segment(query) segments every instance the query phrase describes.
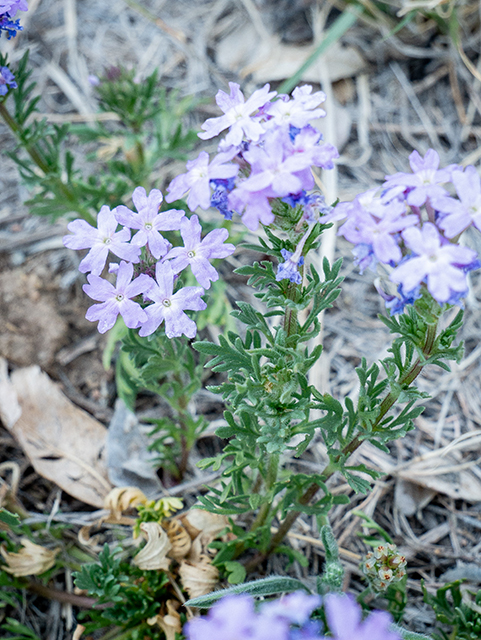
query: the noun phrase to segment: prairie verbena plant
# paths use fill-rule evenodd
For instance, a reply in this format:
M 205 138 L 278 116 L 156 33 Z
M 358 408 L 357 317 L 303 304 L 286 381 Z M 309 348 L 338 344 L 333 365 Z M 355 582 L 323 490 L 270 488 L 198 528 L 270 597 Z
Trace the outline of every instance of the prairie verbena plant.
M 124 323 L 123 346 L 137 372 L 139 384 L 167 398 L 174 416 L 158 425 L 166 462 L 178 481 L 187 470 L 189 453 L 208 422 L 190 413 L 190 401 L 202 384 L 204 363 L 224 376 L 222 383 L 210 389 L 225 401 L 225 424 L 216 433 L 227 442 L 220 455 L 202 460 L 199 466 L 217 471 L 220 479 L 199 497 L 199 507 L 230 518 L 229 534 L 211 544 L 217 552 L 213 563 L 235 584 L 260 565 L 270 553 L 279 552 L 301 561 L 305 560 L 282 542 L 301 512 L 316 517 L 326 555 L 325 569 L 318 582 L 318 594 L 298 595 L 301 582 L 285 578 L 236 585 L 238 596 L 221 601 L 204 620 L 190 622 L 185 633 L 192 640 L 208 637 L 267 639 L 275 628 L 278 638 L 345 638 L 391 640 L 420 637 L 391 625 L 388 613 L 372 613 L 363 620 L 361 610 L 349 596 L 341 596 L 343 570 L 328 516 L 333 505 L 350 501 L 347 496 L 333 494 L 329 480 L 337 473 L 357 492 L 367 492 L 379 471 L 349 459 L 365 440 L 388 452 L 388 444 L 414 428 L 413 421 L 423 410 L 418 401 L 427 398 L 414 384 L 426 365 L 448 368 L 449 360 L 460 361 L 464 347 L 456 342 L 468 288 L 467 274 L 480 266 L 476 252 L 459 242 L 468 227 L 481 230 L 481 182 L 474 167 L 440 167 L 436 151 L 410 154 L 411 172 L 387 176 L 383 184 L 357 196 L 351 203 L 327 203 L 316 187 L 313 170 L 330 170 L 339 154 L 310 122 L 323 116 L 324 92 L 298 86 L 290 95 L 277 95 L 267 84 L 246 99 L 236 82 L 215 97 L 223 115 L 206 120 L 198 137 L 207 141 L 226 131 L 212 160 L 203 149 L 170 184 L 165 195 L 149 181 L 157 153 L 168 155 L 158 134 L 143 140 L 144 125 L 165 108 L 157 100 L 154 81 L 136 87 L 134 75 L 124 72 L 100 80 L 102 104 L 116 111 L 125 128 L 122 160 L 108 159 L 106 177 L 91 176 L 84 181 L 73 168 L 73 155 L 59 153 L 67 130 L 28 120 L 37 102 L 25 99 L 31 92 L 26 56 L 15 74 L 1 60 L 0 111 L 28 158 L 14 154 L 25 179 L 41 188 L 31 202 L 37 212 L 69 216 L 74 212 L 81 216 L 69 223 L 65 246 L 85 253 L 79 270 L 88 277 L 83 291 L 94 301 L 86 314 L 102 334 Z M 359 392 L 357 401 L 320 392 L 308 375 L 321 354 L 319 314 L 332 306 L 341 292 L 340 260 L 316 270 L 314 261 L 324 231 L 339 222 L 339 233 L 355 246 L 354 257 L 360 269 L 378 270 L 376 285 L 389 313 L 381 318 L 393 335 L 389 355 L 377 364 L 363 360 L 358 368 Z M 233 314 L 239 330 L 220 335 L 218 343 L 197 339 L 197 314 L 203 312 L 220 274 L 215 265 L 235 252 L 227 227 L 236 215 L 250 232 L 261 230 L 258 240 L 245 246 L 267 258 L 236 270 L 255 289 L 256 305 L 241 300 Z M 315 438 L 324 442 L 327 464 L 316 473 L 297 473 L 286 467 L 287 454 L 301 457 Z M 129 579 L 113 555 L 105 552 L 101 559 L 105 584 L 129 590 Z M 266 603 L 256 612 L 249 594 L 267 596 L 293 590 L 289 600 Z M 219 225 L 205 233 L 196 209 L 218 209 Z M 12 24 L 15 10 L 27 6 L 20 2 L 0 3 L 0 15 Z M 156 576 L 149 596 L 151 607 L 167 585 L 167 578 Z M 176 127 L 167 147 L 172 154 L 187 141 Z M 133 99 L 116 102 L 112 82 L 121 82 Z M 192 601 L 191 606 L 208 607 L 220 598 L 219 594 L 207 601 Z M 103 582 L 95 596 L 111 602 Z M 178 447 L 169 459 L 167 441 L 175 438 Z M 7 96 L 13 95 L 14 115 L 5 108 Z M 82 133 L 98 139 L 102 127 Z M 118 619 L 127 630 L 134 617 Z M 147 583 L 135 575 L 135 587 Z M 137 622 L 146 630 L 141 614 Z M 128 631 L 122 637 L 137 637 Z
M 349 465 L 349 457 L 366 440 L 387 451 L 387 444 L 413 428 L 413 419 L 424 410 L 415 403 L 423 396 L 413 383 L 424 367 L 432 364 L 447 368 L 447 361 L 461 359 L 463 347 L 453 344 L 462 321 L 462 308 L 452 317 L 453 306 L 461 307 L 468 290 L 467 273 L 480 266 L 475 251 L 458 243 L 461 235 L 470 225 L 481 229 L 481 186 L 475 168 L 452 165 L 440 170 L 438 153 L 430 149 L 423 158 L 415 151 L 410 155 L 411 172 L 387 176 L 384 184 L 332 208 L 316 190 L 312 167 L 331 168 L 338 153 L 309 122 L 323 115 L 324 94 L 306 86 L 296 88 L 291 96 L 275 94 L 267 84 L 246 100 L 236 83 L 230 83 L 230 94 L 220 91 L 215 98 L 224 115 L 206 120 L 198 137 L 208 140 L 227 130 L 212 161 L 204 150 L 170 183 L 165 200 L 173 203 L 186 196 L 189 210 L 217 208 L 227 220 L 238 214 L 249 230 L 265 229 L 258 243 L 247 246 L 271 258 L 236 270 L 247 277 L 266 313 L 243 301 L 232 314 L 244 328 L 220 337 L 218 345 L 204 340 L 191 343 L 194 350 L 211 358 L 207 366 L 226 374 L 226 381 L 211 389 L 224 397 L 226 425 L 217 434 L 228 441 L 221 455 L 201 461 L 200 467 L 221 470 L 221 480 L 199 499 L 204 508 L 223 515 L 242 515 L 250 524 L 245 530 L 233 524 L 236 538 L 222 545 L 217 561 L 233 561 L 250 548 L 258 551 L 246 564 L 250 569 L 278 547 L 300 513 L 314 514 L 325 525 L 331 505 L 348 500 L 345 496 L 333 496 L 326 483 L 335 472 L 342 474 L 355 491 L 366 492 L 378 472 L 364 465 Z M 198 214 L 186 215 L 183 210 L 157 211 L 163 195 L 155 189 L 148 194 L 140 187 L 133 192 L 136 213 L 123 206 L 101 209 L 96 229 L 80 219 L 70 223 L 66 247 L 90 250 L 79 268 L 89 276 L 84 291 L 97 302 L 86 314 L 103 332 L 113 326 L 119 313 L 128 327 L 147 340 L 191 339 L 196 335 L 195 319 L 189 313 L 206 307 L 202 295 L 219 276 L 210 261 L 224 258 L 235 250 L 224 227 L 210 231 L 203 239 Z M 320 332 L 319 313 L 330 307 L 340 292 L 340 260 L 331 266 L 325 259 L 321 275 L 309 259 L 318 248 L 322 232 L 336 221 L 344 221 L 338 232 L 355 245 L 355 260 L 361 269 L 381 269 L 377 287 L 391 315 L 382 319 L 394 336 L 389 356 L 376 365 L 363 360 L 357 371 L 361 388 L 357 403 L 321 393 L 308 379 L 309 370 L 321 355 L 322 346 L 312 341 Z M 329 462 L 318 474 L 291 473 L 282 469 L 285 451 L 301 456 L 317 433 L 325 443 Z M 101 275 L 110 251 L 122 259 L 108 268 L 117 274 L 116 286 Z M 179 229 L 183 243 L 173 247 L 161 233 L 166 229 Z M 191 271 L 198 286 L 186 284 Z M 156 370 L 151 360 L 150 375 Z

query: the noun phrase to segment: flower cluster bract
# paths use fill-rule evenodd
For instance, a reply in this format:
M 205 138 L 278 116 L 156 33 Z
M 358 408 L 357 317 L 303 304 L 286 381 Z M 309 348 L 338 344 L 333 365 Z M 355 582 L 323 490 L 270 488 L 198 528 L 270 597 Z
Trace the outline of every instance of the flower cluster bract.
M 184 630 L 187 640 L 210 640 L 218 638 L 224 640 L 308 640 L 327 640 L 319 621 L 310 619 L 311 613 L 322 604 L 320 596 L 307 594 L 302 592 L 296 592 L 285 596 L 278 600 L 261 604 L 259 611 L 255 610 L 253 598 L 247 595 L 231 596 L 225 597 L 213 606 L 207 616 L 194 619 L 185 625 Z M 366 619 L 362 621 L 362 612 L 352 596 L 329 594 L 324 599 L 324 606 L 331 636 L 336 640 L 402 640 L 398 634 L 390 630 L 392 619 L 388 613 L 379 611 L 372 612 Z
M 19 19 L 14 19 L 18 10 L 24 11 L 28 11 L 28 5 L 26 0 L 0 0 L 0 37 L 3 30 L 5 31 L 8 39 L 15 37 L 17 32 L 24 29 L 20 24 Z M 4 95 L 5 92 L 0 91 L 0 95 Z M 2 84 L 0 80 L 0 89 L 2 88 Z
M 104 205 L 97 216 L 97 228 L 80 219 L 69 222 L 68 229 L 73 233 L 63 238 L 65 247 L 78 250 L 90 249 L 79 265 L 81 273 L 88 273 L 88 283 L 82 287 L 89 297 L 99 302 L 88 309 L 86 319 L 97 322 L 100 334 L 113 327 L 120 313 L 128 328 L 139 329 L 140 336 L 149 336 L 163 324 L 168 338 L 184 335 L 192 339 L 196 333 L 196 324 L 184 311 L 206 309 L 206 304 L 201 297 L 219 276 L 210 261 L 217 258 L 225 258 L 235 250 L 234 245 L 225 243 L 228 235 L 227 229 L 215 229 L 201 239 L 201 227 L 195 214 L 188 220 L 183 210 L 158 211 L 163 198 L 161 191 L 154 189 L 147 195 L 144 187 L 136 187 L 132 197 L 137 212 L 121 205 L 112 210 Z M 200 286 L 176 287 L 179 273 L 189 265 Z M 115 286 L 101 276 L 111 252 L 120 258 L 120 263 L 111 263 L 108 271 L 117 273 Z M 172 247 L 160 231 L 180 230 L 184 243 L 184 247 Z
M 414 150 L 410 156 L 411 173 L 398 173 L 387 177 L 380 189 L 372 189 L 359 195 L 351 202 L 340 202 L 325 220 L 345 220 L 338 233 L 356 246 L 353 252 L 361 272 L 367 267 L 374 269 L 379 262 L 393 268 L 389 276 L 390 281 L 398 286 L 398 295 L 391 295 L 378 288 L 392 314 L 402 312 L 406 304 L 411 304 L 420 297 L 423 286 L 438 303 L 459 304 L 460 299 L 467 295 L 468 287 L 466 273 L 481 266 L 476 251 L 458 244 L 459 236 L 471 225 L 481 231 L 481 180 L 474 166 L 464 168 L 454 165 L 439 170 L 440 158 L 431 148 L 423 158 Z M 451 195 L 446 187 L 448 183 L 453 184 L 455 195 Z

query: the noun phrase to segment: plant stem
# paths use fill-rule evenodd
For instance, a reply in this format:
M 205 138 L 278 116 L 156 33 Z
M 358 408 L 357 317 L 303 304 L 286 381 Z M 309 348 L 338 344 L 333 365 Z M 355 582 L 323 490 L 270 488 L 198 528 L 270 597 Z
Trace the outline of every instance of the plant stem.
M 98 605 L 95 598 L 88 597 L 66 592 L 31 581 L 26 586 L 27 590 L 48 599 L 55 600 L 59 602 L 71 604 L 80 608 L 90 609 L 94 608 L 96 609 L 104 607 L 108 605 Z
M 27 142 L 25 138 L 25 131 L 13 118 L 3 102 L 0 102 L 0 114 L 5 122 L 22 146 L 27 152 L 32 160 L 47 178 L 53 181 L 73 210 L 80 214 L 82 218 L 91 224 L 96 225 L 96 219 L 89 211 L 79 204 L 77 199 L 70 189 L 59 177 L 52 173 L 48 164 L 45 160 L 37 145 Z
M 265 485 L 268 491 L 270 491 L 274 485 L 277 479 L 279 460 L 279 454 L 272 454 L 269 459 Z M 251 532 L 254 531 L 264 524 L 271 509 L 272 502 L 266 502 L 261 507 L 250 529 Z
M 245 566 L 248 573 L 256 568 L 283 540 L 302 511 L 291 511 L 286 517 L 273 537 L 266 553 L 259 553 L 250 560 Z M 350 456 L 365 440 L 358 434 L 349 444 L 345 446 L 335 461 L 328 464 L 321 473 L 325 483 L 335 473 L 338 459 Z M 414 364 L 399 378 L 399 386 L 409 386 L 420 374 L 425 364 L 418 358 Z M 380 405 L 380 412 L 373 426 L 373 432 L 394 404 L 399 396 L 399 392 L 390 391 Z M 437 324 L 428 325 L 423 353 L 426 358 L 430 355 L 434 345 L 436 336 Z M 313 482 L 299 499 L 299 504 L 306 505 L 314 498 L 321 486 Z
M 285 313 L 283 327 L 289 337 L 291 335 L 296 332 L 297 326 L 297 310 L 287 307 Z M 297 297 L 297 285 L 294 283 L 290 283 L 288 287 L 287 294 L 287 299 L 295 301 Z

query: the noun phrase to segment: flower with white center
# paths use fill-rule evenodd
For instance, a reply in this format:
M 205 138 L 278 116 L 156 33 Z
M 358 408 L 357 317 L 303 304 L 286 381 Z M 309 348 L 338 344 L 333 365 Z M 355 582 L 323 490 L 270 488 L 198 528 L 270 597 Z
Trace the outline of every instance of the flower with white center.
M 147 319 L 142 324 L 139 333 L 142 337 L 150 335 L 164 322 L 165 326 L 165 333 L 168 338 L 179 337 L 184 334 L 189 338 L 194 338 L 197 330 L 196 323 L 185 314 L 184 310 L 203 310 L 207 306 L 200 296 L 205 292 L 201 287 L 185 287 L 174 293 L 174 273 L 169 262 L 158 262 L 156 266 L 156 279 L 148 293 L 148 299 L 154 303 L 145 308 Z
M 133 280 L 133 264 L 122 261 L 119 266 L 117 273 L 117 281 L 115 286 L 106 280 L 96 275 L 91 274 L 87 277 L 88 284 L 83 285 L 84 292 L 93 299 L 102 302 L 89 307 L 85 318 L 90 321 L 99 321 L 98 332 L 104 333 L 115 325 L 119 313 L 128 328 L 137 328 L 147 319 L 147 315 L 140 305 L 131 299 L 147 291 L 153 286 L 153 281 L 147 274 L 142 274 Z
M 147 197 L 144 187 L 138 187 L 133 191 L 132 199 L 138 213 L 133 212 L 122 204 L 116 208 L 116 218 L 119 223 L 137 231 L 131 241 L 131 245 L 142 247 L 147 245 L 154 258 L 159 259 L 165 255 L 170 248 L 170 243 L 161 235 L 160 231 L 179 230 L 182 219 L 185 215 L 184 211 L 173 209 L 159 213 L 159 208 L 163 198 L 162 193 L 157 189 L 152 189 Z
M 422 228 L 412 227 L 405 229 L 402 234 L 405 243 L 414 255 L 398 266 L 390 275 L 391 281 L 402 285 L 404 290 L 409 293 L 423 281 L 427 282 L 427 287 L 432 296 L 440 303 L 448 302 L 453 295 L 459 294 L 464 295 L 468 290 L 465 271 L 479 267 L 476 251 L 468 248 L 444 242 L 435 226 L 431 223 L 425 223 Z
M 224 258 L 233 253 L 235 249 L 233 244 L 223 244 L 228 237 L 228 231 L 224 229 L 216 229 L 210 232 L 201 240 L 201 233 L 202 229 L 197 215 L 192 215 L 191 219 L 183 218 L 180 231 L 184 242 L 184 247 L 173 247 L 164 259 L 169 260 L 174 273 L 179 273 L 190 264 L 193 273 L 200 285 L 206 289 L 210 288 L 211 281 L 216 281 L 220 275 L 210 263 L 212 259 Z
M 249 141 L 258 141 L 264 131 L 262 124 L 251 117 L 258 109 L 262 107 L 276 95 L 276 91 L 270 92 L 269 84 L 254 92 L 246 101 L 240 89 L 240 85 L 229 82 L 230 95 L 221 90 L 217 93 L 216 98 L 217 104 L 225 114 L 219 117 L 206 120 L 202 126 L 205 132 L 197 134 L 204 140 L 216 137 L 221 131 L 230 128 L 225 140 L 228 145 L 240 146 L 244 136 Z
M 97 219 L 97 228 L 93 227 L 84 220 L 78 219 L 69 223 L 66 228 L 74 234 L 63 237 L 63 244 L 68 248 L 76 250 L 91 249 L 80 263 L 79 268 L 80 272 L 85 273 L 90 272 L 95 275 L 100 275 L 106 263 L 110 251 L 120 258 L 135 263 L 139 261 L 140 247 L 129 245 L 131 233 L 126 227 L 117 232 L 118 223 L 116 216 L 116 209 L 110 210 L 108 206 L 104 205 L 99 212 Z

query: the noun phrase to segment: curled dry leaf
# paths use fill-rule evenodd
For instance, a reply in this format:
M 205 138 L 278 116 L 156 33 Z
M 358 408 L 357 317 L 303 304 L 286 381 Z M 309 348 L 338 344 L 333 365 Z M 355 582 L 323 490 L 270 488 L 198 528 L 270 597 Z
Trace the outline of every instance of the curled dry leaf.
M 109 492 L 104 501 L 104 508 L 110 510 L 113 518 L 120 521 L 122 513 L 140 504 L 144 504 L 147 502 L 147 498 L 143 492 L 136 487 L 116 487 Z
M 161 612 L 155 616 L 147 619 L 147 624 L 152 625 L 157 624 L 164 632 L 167 640 L 175 640 L 176 636 L 176 633 L 181 633 L 182 627 L 181 628 L 180 616 L 176 609 L 180 606 L 180 602 L 169 599 L 166 603 L 167 613 L 163 614 L 161 608 Z
M 143 548 L 135 557 L 133 561 L 141 570 L 149 570 L 162 569 L 168 571 L 170 562 L 167 556 L 172 547 L 167 534 L 158 523 L 152 522 L 145 522 L 140 525 L 141 530 L 147 539 L 147 543 Z
M 81 625 L 82 624 L 77 624 L 77 625 L 72 636 L 72 640 L 80 640 L 80 639 L 83 634 L 85 630 L 85 626 Z
M 214 514 L 202 509 L 191 509 L 181 516 L 180 520 L 188 532 L 192 540 L 200 536 L 200 540 L 204 548 L 218 536 L 229 524 L 228 518 L 225 516 Z
M 213 591 L 218 581 L 219 574 L 217 568 L 212 565 L 209 557 L 205 555 L 201 555 L 198 562 L 194 562 L 182 561 L 179 568 L 179 574 L 183 587 L 188 593 L 190 598 L 194 598 L 203 595 L 205 595 Z
M 51 550 L 31 542 L 28 538 L 21 538 L 22 547 L 19 552 L 7 552 L 3 545 L 0 549 L 0 552 L 8 565 L 3 567 L 5 571 L 17 577 L 42 574 L 54 565 L 56 556 L 61 548 Z
M 2 357 L 0 357 L 0 420 L 2 421 L 6 428 L 11 429 L 20 417 L 22 412 L 16 391 L 8 376 L 8 362 Z
M 80 528 L 78 535 L 78 540 L 80 544 L 96 552 L 100 552 L 104 546 L 100 544 L 101 538 L 99 534 L 95 535 L 91 535 L 91 530 L 96 525 L 85 525 Z
M 168 555 L 176 560 L 180 560 L 186 557 L 190 550 L 191 549 L 192 541 L 186 529 L 182 525 L 179 520 L 175 518 L 171 520 L 163 522 L 163 526 L 173 547 L 172 548 Z

